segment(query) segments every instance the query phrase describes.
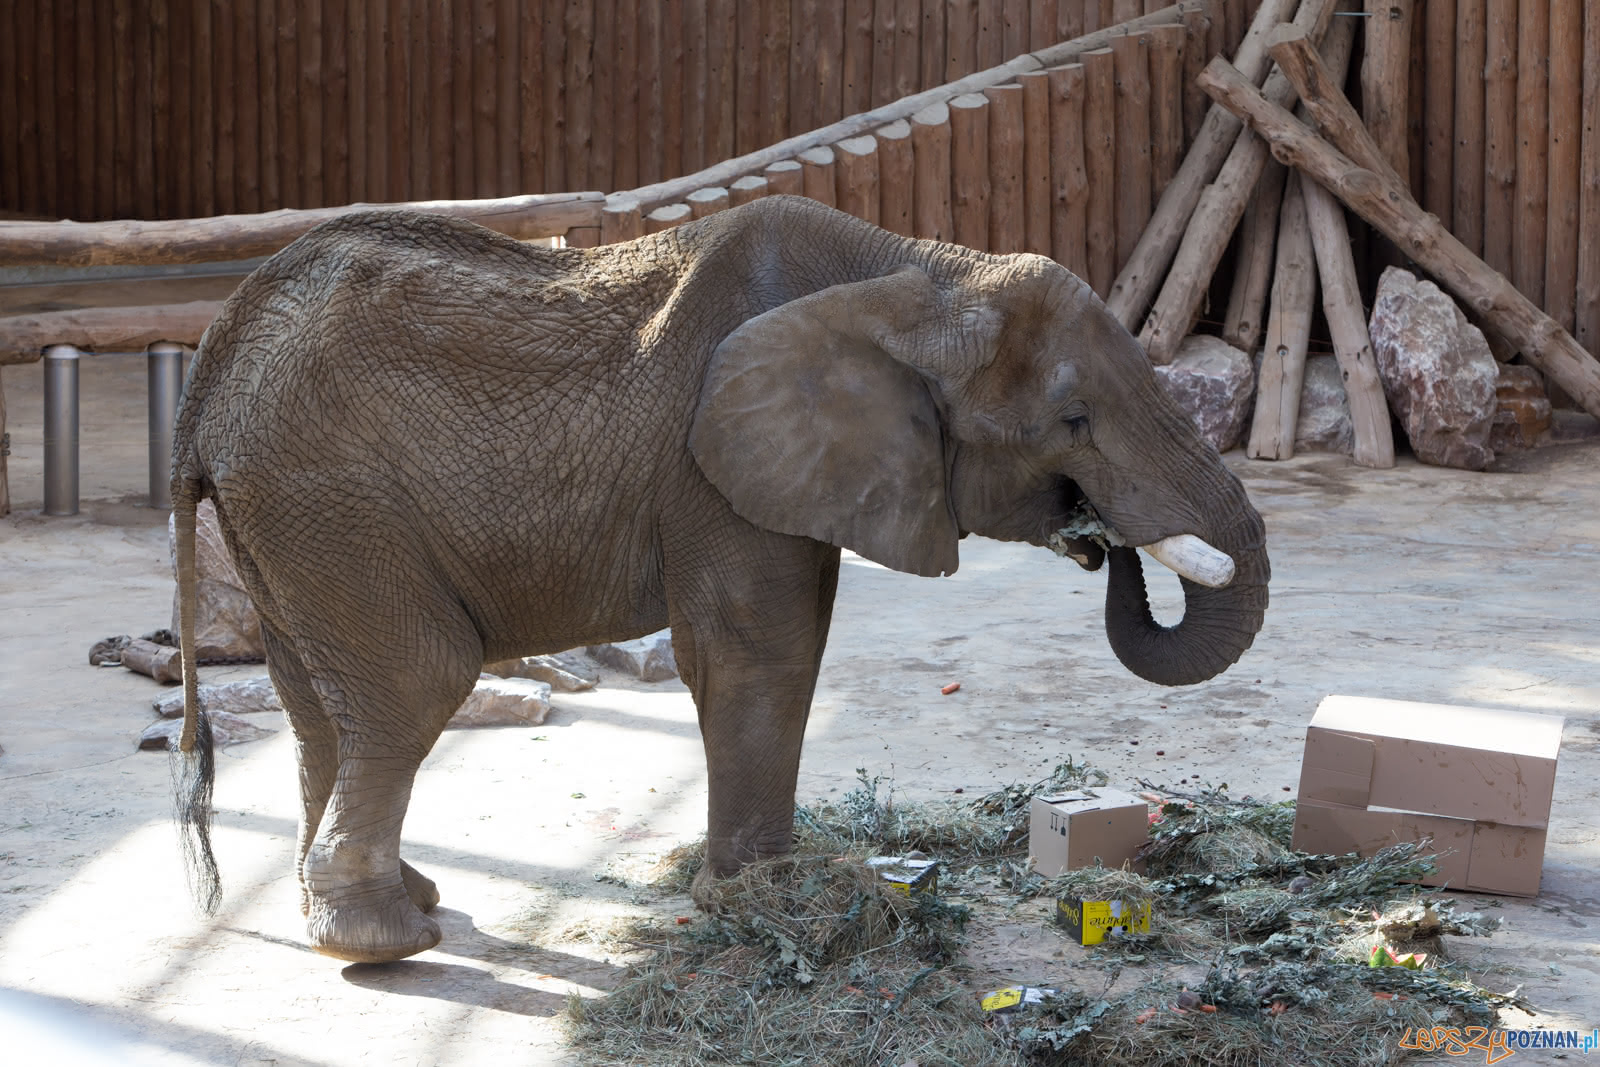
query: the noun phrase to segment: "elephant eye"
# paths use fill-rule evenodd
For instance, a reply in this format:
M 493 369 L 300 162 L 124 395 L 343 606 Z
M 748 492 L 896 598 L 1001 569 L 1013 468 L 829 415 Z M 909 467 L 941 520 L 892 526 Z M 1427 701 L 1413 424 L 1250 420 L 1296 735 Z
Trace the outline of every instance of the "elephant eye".
M 1066 416 L 1062 421 L 1072 432 L 1076 440 L 1088 432 L 1089 422 L 1087 417 L 1080 415 Z

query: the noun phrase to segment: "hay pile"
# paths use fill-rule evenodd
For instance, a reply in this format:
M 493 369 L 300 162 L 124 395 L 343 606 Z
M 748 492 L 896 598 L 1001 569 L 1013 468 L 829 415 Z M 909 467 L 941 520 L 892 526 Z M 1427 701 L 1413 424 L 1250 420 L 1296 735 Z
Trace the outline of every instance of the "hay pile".
M 715 888 L 714 913 L 638 934 L 655 951 L 604 1001 L 573 1000 L 569 1018 L 585 1062 L 616 1064 L 944 1064 L 1141 1067 L 1170 1064 L 1389 1064 L 1406 1058 L 1399 1041 L 1413 1026 L 1492 1024 L 1499 1006 L 1518 1001 L 1480 989 L 1447 960 L 1442 935 L 1486 935 L 1496 924 L 1414 884 L 1432 862 L 1412 845 L 1393 846 L 1368 859 L 1300 854 L 1290 848 L 1294 805 L 1233 801 L 1221 789 L 1163 804 L 1144 853 L 1148 874 L 1094 867 L 1044 879 L 1026 867 L 1027 812 L 1034 795 L 1106 782 L 1103 775 L 1069 761 L 1040 781 L 1008 787 L 972 802 L 899 803 L 886 779 L 859 771 L 857 787 L 836 799 L 796 809 L 796 854 L 750 867 Z M 1020 909 L 1036 909 L 1044 925 L 1058 895 L 1152 900 L 1151 931 L 1068 952 L 1064 975 L 1078 985 L 1018 1014 L 985 1017 L 957 962 L 968 912 L 955 893 L 986 914 L 1014 918 Z M 900 896 L 862 862 L 867 856 L 914 851 L 943 860 L 938 895 Z M 658 893 L 683 894 L 700 862 L 704 846 L 696 843 L 664 856 L 649 888 Z M 1394 953 L 1427 952 L 1425 969 L 1368 966 L 1367 956 L 1379 944 Z M 1123 992 L 1107 993 L 1129 966 L 1144 967 L 1149 979 Z M 1018 974 L 1016 979 L 1039 985 L 1046 975 Z
M 713 912 L 683 926 L 653 931 L 661 940 L 654 958 L 632 969 L 629 979 L 606 999 L 590 1003 L 574 997 L 569 1009 L 575 1040 L 584 1045 L 586 1063 L 692 1065 L 709 1063 L 788 1064 L 936 1064 L 1015 1065 L 1016 1057 L 992 1039 L 973 996 L 945 968 L 957 949 L 967 910 L 928 894 L 900 897 L 856 855 L 797 855 L 756 864 L 714 887 Z

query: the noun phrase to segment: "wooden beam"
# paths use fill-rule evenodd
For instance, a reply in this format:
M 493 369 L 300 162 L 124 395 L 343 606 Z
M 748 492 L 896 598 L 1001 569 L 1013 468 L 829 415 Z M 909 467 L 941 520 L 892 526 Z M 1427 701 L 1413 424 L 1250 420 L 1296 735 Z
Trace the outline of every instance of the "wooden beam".
M 1360 166 L 1272 102 L 1224 61 L 1214 60 L 1201 75 L 1201 86 L 1214 98 L 1246 120 L 1271 146 L 1274 156 L 1318 181 L 1448 288 L 1487 324 L 1517 346 L 1522 355 L 1573 396 L 1586 411 L 1600 416 L 1600 367 L 1560 325 L 1546 315 L 1503 276 L 1472 254 L 1435 218 L 1424 211 L 1395 179 Z
M 1365 0 L 1365 50 L 1361 73 L 1363 116 L 1374 140 L 1395 172 L 1403 176 L 1409 173 L 1407 117 L 1413 0 Z
M 483 200 L 448 200 L 385 204 L 363 204 L 307 210 L 287 209 L 255 215 L 228 215 L 199 219 L 160 221 L 121 220 L 106 222 L 0 222 L 0 260 L 12 265 L 35 264 L 74 266 L 121 264 L 172 264 L 240 260 L 271 254 L 319 224 L 361 211 L 401 209 L 463 218 L 519 239 L 560 236 L 573 226 L 597 225 L 604 196 L 599 191 L 532 195 Z
M 1279 218 L 1276 266 L 1256 403 L 1246 454 L 1252 458 L 1275 460 L 1292 458 L 1316 290 L 1316 267 L 1300 174 L 1290 174 L 1286 183 Z
M 948 104 L 935 103 L 917 112 L 910 120 L 915 171 L 913 232 L 917 237 L 949 242 L 953 240 L 954 230 L 951 185 L 951 130 Z
M 194 346 L 223 306 L 223 301 L 200 301 L 170 305 L 81 309 L 0 318 L 0 365 L 37 362 L 49 345 L 68 344 L 87 352 L 138 352 L 159 341 Z
M 879 164 L 877 139 L 868 133 L 859 137 L 846 139 L 833 146 L 835 155 L 836 204 L 840 210 L 876 225 L 879 221 Z
M 1592 354 L 1600 354 L 1600 15 L 1585 18 L 1584 43 L 1583 125 L 1580 166 L 1580 234 L 1576 310 L 1576 338 Z
M 983 95 L 989 100 L 987 125 L 990 190 L 989 199 L 988 250 L 997 253 L 1014 253 L 1026 250 L 1026 208 L 1024 179 L 1025 163 L 1023 90 L 1020 85 L 1013 84 L 988 88 Z
M 914 150 L 911 125 L 906 120 L 898 120 L 877 130 L 879 183 L 879 224 L 892 232 L 908 237 L 914 236 L 913 219 L 916 197 Z M 895 53 L 898 59 L 903 49 Z
M 600 222 L 601 243 L 608 244 L 624 242 L 643 236 L 645 232 L 643 218 L 638 201 L 624 198 L 608 199 L 602 210 Z
M 1084 75 L 1082 66 L 1075 64 L 1048 71 L 1051 92 L 1050 109 L 1051 191 L 1053 209 L 1051 213 L 1051 255 L 1056 261 L 1081 278 L 1088 277 L 1086 238 L 1089 191 L 1084 150 Z
M 955 242 L 982 251 L 989 251 L 989 209 L 990 187 L 988 131 L 990 105 L 987 97 L 979 92 L 958 97 L 950 102 L 952 181 L 952 202 Z
M 1039 70 L 1019 76 L 1023 99 L 1023 206 L 1025 222 L 1025 249 L 1032 253 L 1047 256 L 1051 255 L 1051 142 L 1049 73 Z M 1053 8 L 1050 12 L 1052 24 L 1055 13 Z
M 768 195 L 769 191 L 769 182 L 764 176 L 748 175 L 734 181 L 729 187 L 731 206 L 737 207 Z
M 1579 237 L 1580 171 L 1580 145 L 1584 119 L 1582 113 L 1583 5 L 1580 0 L 1551 0 L 1549 11 L 1549 125 L 1547 214 L 1543 309 L 1570 331 L 1575 329 Z
M 1261 338 L 1277 243 L 1278 223 L 1286 173 L 1281 165 L 1270 161 L 1259 179 L 1241 224 L 1235 255 L 1234 278 L 1221 336 L 1226 342 L 1253 356 Z
M 1550 0 L 1527 0 L 1519 5 L 1518 50 L 1516 85 L 1516 151 L 1515 210 L 1512 253 L 1512 281 L 1535 305 L 1545 306 L 1545 254 L 1548 183 L 1549 77 L 1548 65 Z
M 1452 169 L 1452 230 L 1474 254 L 1483 254 L 1484 206 L 1485 0 L 1456 0 L 1454 134 Z

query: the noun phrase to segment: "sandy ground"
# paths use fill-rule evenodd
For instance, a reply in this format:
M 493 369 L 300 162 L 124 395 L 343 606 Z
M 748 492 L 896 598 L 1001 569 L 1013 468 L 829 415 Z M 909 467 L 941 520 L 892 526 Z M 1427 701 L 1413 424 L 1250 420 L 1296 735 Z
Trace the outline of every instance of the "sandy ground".
M 127 671 L 88 667 L 85 652 L 97 638 L 167 625 L 171 594 L 163 516 L 145 508 L 144 362 L 138 357 L 97 357 L 83 366 L 83 514 L 70 519 L 41 517 L 39 367 L 6 367 L 15 513 L 0 523 L 0 1034 L 36 1051 L 18 1062 L 301 1064 L 579 1063 L 562 1048 L 558 1017 L 570 992 L 596 996 L 621 974 L 608 922 L 639 909 L 627 891 L 594 876 L 640 862 L 703 828 L 705 776 L 692 706 L 680 684 L 632 684 L 609 673 L 592 693 L 560 696 L 546 726 L 448 732 L 422 769 L 406 826 L 406 856 L 441 885 L 440 948 L 391 967 L 346 966 L 305 950 L 291 866 L 297 802 L 287 730 L 219 758 L 217 839 L 227 898 L 215 918 L 200 921 L 189 906 L 171 828 L 167 758 L 133 749 L 160 687 Z M 958 576 L 921 580 L 848 559 L 810 728 L 799 790 L 803 799 L 850 788 L 857 766 L 894 777 L 900 795 L 919 798 L 1040 777 L 1070 755 L 1108 770 L 1114 784 L 1227 782 L 1234 793 L 1281 799 L 1296 787 L 1304 727 L 1322 696 L 1334 692 L 1545 711 L 1568 717 L 1539 899 L 1474 898 L 1505 918 L 1501 935 L 1455 947 L 1492 987 L 1521 986 L 1542 1014 L 1525 1024 L 1585 1029 L 1600 1024 L 1600 680 L 1600 444 L 1589 442 L 1524 454 L 1501 473 L 1466 474 L 1415 465 L 1374 473 L 1329 456 L 1272 464 L 1234 462 L 1268 521 L 1275 582 L 1265 630 L 1238 667 L 1205 686 L 1166 691 L 1134 679 L 1115 662 L 1101 631 L 1103 580 L 1038 550 L 969 539 Z M 1081 959 L 1042 922 L 1026 917 L 974 933 L 975 983 L 1061 979 Z M 262 672 L 246 667 L 207 669 L 208 682 Z M 1176 612 L 1177 583 L 1170 579 L 1162 611 Z

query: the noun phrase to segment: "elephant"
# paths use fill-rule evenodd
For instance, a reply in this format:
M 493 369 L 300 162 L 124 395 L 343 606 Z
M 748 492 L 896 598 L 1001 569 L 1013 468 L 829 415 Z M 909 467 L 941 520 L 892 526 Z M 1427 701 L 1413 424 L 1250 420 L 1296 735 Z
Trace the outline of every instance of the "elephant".
M 706 880 L 789 850 L 802 739 L 824 649 L 844 548 L 893 570 L 934 578 L 957 571 L 959 542 L 970 534 L 1058 549 L 1090 571 L 1109 561 L 1104 627 L 1116 655 L 1135 675 L 1166 686 L 1198 683 L 1228 668 L 1250 646 L 1264 619 L 1269 572 L 1264 525 L 1241 484 L 1158 383 L 1145 353 L 1084 282 L 1050 259 L 904 238 L 809 199 L 775 195 L 630 242 L 585 249 L 533 247 L 460 220 L 398 210 L 354 213 L 316 227 L 258 267 L 230 297 L 200 342 L 181 400 L 172 450 L 186 706 L 178 800 L 201 902 L 214 908 L 220 889 L 209 840 L 213 778 L 208 728 L 195 699 L 193 534 L 197 502 L 209 498 L 262 624 L 268 666 L 291 725 L 301 787 L 297 869 L 310 946 L 345 961 L 394 961 L 437 944 L 436 887 L 400 859 L 400 831 L 416 772 L 486 662 L 638 637 L 670 626 L 676 661 L 696 707 L 708 765 Z M 1151 616 L 1137 546 L 1181 573 L 1186 611 L 1170 628 Z

